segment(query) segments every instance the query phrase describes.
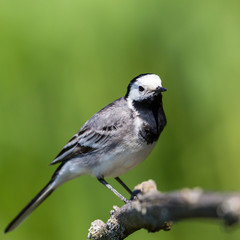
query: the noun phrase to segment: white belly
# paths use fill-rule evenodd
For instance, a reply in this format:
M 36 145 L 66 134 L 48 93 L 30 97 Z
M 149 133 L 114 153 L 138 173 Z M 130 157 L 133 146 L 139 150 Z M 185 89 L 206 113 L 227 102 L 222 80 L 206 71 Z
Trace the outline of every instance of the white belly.
M 92 169 L 92 175 L 96 176 L 111 177 L 117 177 L 127 172 L 138 165 L 139 164 L 149 155 L 155 145 L 155 142 L 154 144 L 142 146 L 134 149 L 130 149 L 123 151 L 120 149 L 117 150 L 115 154 L 108 154 L 111 156 L 106 156 L 100 163 L 100 164 Z

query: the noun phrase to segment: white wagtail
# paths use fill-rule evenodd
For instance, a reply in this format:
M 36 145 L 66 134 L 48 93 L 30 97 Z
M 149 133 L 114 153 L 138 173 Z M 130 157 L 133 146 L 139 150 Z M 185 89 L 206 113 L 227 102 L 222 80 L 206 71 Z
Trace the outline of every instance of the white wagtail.
M 162 104 L 162 92 L 167 91 L 162 86 L 160 77 L 154 74 L 141 74 L 132 80 L 128 86 L 126 95 L 108 105 L 91 117 L 64 147 L 51 164 L 61 163 L 53 175 L 50 181 L 26 206 L 12 221 L 5 229 L 5 233 L 14 229 L 28 217 L 33 210 L 37 207 L 55 190 L 64 183 L 70 180 L 85 174 L 91 175 L 95 177 L 122 200 L 125 202 L 129 201 L 104 180 L 105 177 L 113 177 L 131 194 L 131 190 L 122 182 L 119 176 L 133 168 L 142 162 L 149 154 L 152 150 L 166 124 L 166 119 Z

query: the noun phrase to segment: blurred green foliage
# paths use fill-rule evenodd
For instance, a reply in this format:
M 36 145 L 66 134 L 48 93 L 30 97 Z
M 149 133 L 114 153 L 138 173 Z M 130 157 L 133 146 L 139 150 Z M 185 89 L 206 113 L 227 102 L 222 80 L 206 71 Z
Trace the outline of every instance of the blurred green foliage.
M 136 1 L 85 1 L 73 0 L 13 1 L 1 0 L 0 5 L 0 81 L 0 182 L 1 186 L 0 211 L 0 227 L 2 231 L 11 218 L 45 185 L 56 167 L 47 167 L 62 147 L 90 116 L 107 104 L 125 94 L 127 85 L 132 78 L 141 73 L 152 72 L 160 75 L 164 85 L 168 90 L 164 95 L 164 105 L 168 123 L 155 149 L 145 162 L 121 178 L 132 188 L 143 180 L 154 179 L 162 192 L 180 188 L 200 186 L 204 189 L 222 191 L 239 191 L 240 153 L 239 149 L 240 135 L 240 93 L 240 27 L 239 1 L 206 0 L 200 1 Z M 92 221 L 99 218 L 105 221 L 109 215 L 112 205 L 123 205 L 117 198 L 94 179 L 87 175 L 63 185 L 17 230 L 2 238 L 11 240 L 42 239 L 86 239 L 87 231 Z M 170 232 L 162 232 L 150 234 L 143 230 L 132 235 L 128 239 L 164 239 L 168 240 L 177 239 L 240 239 L 240 230 L 226 231 L 214 221 L 189 221 L 176 224 Z M 112 180 L 108 180 L 127 197 L 126 192 Z

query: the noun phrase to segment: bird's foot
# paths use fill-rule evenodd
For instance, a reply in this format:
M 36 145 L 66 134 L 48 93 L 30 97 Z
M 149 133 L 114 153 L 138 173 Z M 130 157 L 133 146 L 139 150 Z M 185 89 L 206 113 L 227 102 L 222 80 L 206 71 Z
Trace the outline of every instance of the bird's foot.
M 137 189 L 133 191 L 130 199 L 132 201 L 136 201 L 138 199 L 137 195 L 140 194 L 142 194 L 141 190 Z

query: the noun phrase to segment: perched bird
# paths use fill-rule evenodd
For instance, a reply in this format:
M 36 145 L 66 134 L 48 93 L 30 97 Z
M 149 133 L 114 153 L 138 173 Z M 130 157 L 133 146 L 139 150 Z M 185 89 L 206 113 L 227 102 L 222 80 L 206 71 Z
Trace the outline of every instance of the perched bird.
M 129 201 L 106 182 L 104 178 L 111 177 L 115 178 L 131 195 L 131 190 L 122 182 L 119 176 L 133 168 L 142 162 L 149 154 L 152 150 L 166 124 L 166 119 L 162 104 L 162 93 L 168 89 L 163 88 L 160 77 L 154 74 L 141 74 L 133 79 L 128 86 L 126 95 L 109 104 L 91 117 L 64 147 L 50 165 L 60 163 L 60 164 L 49 182 L 25 207 L 12 221 L 5 229 L 5 233 L 13 230 L 27 218 L 32 212 L 37 207 L 55 190 L 64 183 L 74 178 L 87 174 L 95 177 L 122 200 L 125 202 Z

